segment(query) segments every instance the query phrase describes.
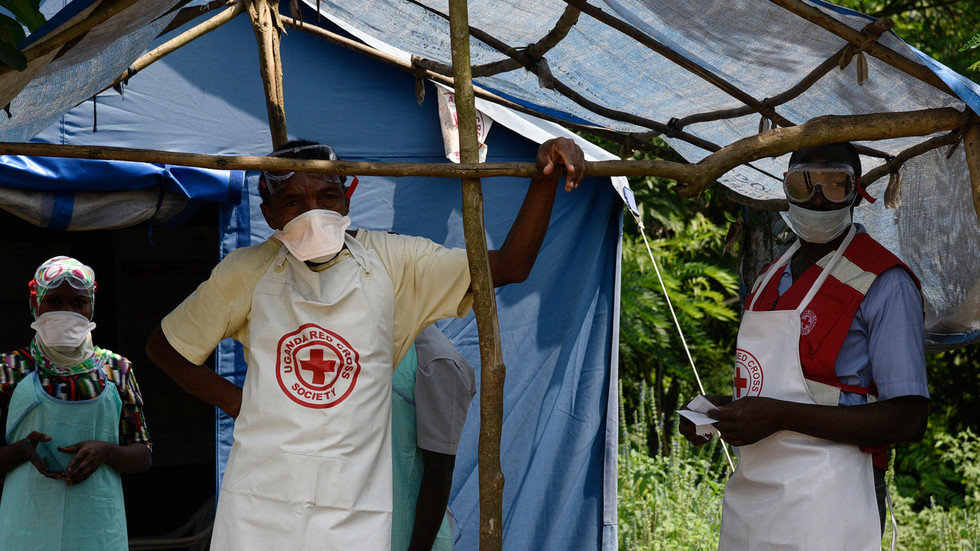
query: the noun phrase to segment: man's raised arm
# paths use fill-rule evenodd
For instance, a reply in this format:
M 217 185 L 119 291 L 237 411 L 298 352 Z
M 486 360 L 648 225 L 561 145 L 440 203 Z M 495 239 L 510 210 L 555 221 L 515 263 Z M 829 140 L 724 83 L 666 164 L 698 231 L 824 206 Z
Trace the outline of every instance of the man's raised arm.
M 555 138 L 542 144 L 538 149 L 536 164 L 546 176 L 533 178 L 520 210 L 502 246 L 497 250 L 488 251 L 491 273 L 495 287 L 522 282 L 527 279 L 535 262 L 548 227 L 559 180 L 557 175 L 552 176 L 557 166 L 564 166 L 567 174 L 565 190 L 570 191 L 578 187 L 584 177 L 585 160 L 583 151 L 573 140 L 566 138 Z

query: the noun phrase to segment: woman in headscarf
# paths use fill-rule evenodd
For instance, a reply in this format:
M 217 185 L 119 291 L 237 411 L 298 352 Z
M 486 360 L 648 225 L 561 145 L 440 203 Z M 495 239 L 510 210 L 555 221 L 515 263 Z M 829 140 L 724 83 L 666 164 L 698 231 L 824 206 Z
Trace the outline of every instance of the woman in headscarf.
M 31 306 L 36 334 L 29 346 L 3 355 L 0 364 L 0 413 L 4 419 L 5 444 L 0 449 L 0 473 L 6 473 L 0 505 L 0 550 L 128 550 L 125 512 L 120 473 L 145 472 L 151 465 L 151 444 L 143 416 L 143 401 L 127 358 L 93 345 L 91 333 L 96 285 L 93 269 L 70 257 L 57 256 L 41 264 L 29 285 Z

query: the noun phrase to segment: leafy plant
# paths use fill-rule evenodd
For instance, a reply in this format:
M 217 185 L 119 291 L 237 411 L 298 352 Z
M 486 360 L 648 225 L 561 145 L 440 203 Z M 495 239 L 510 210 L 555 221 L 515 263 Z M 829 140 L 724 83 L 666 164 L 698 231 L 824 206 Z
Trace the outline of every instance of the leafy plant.
M 676 182 L 656 177 L 630 179 L 641 215 L 626 224 L 621 274 L 620 367 L 624 384 L 625 416 L 634 421 L 643 417 L 642 407 L 652 407 L 656 416 L 662 419 L 699 390 L 685 347 L 689 348 L 695 364 L 700 367 L 705 385 L 715 392 L 727 387 L 736 330 L 738 281 L 734 268 L 734 258 L 723 255 L 728 227 L 736 207 L 732 203 L 712 202 L 710 194 L 691 200 L 680 197 L 671 191 Z M 662 427 L 646 425 L 646 450 L 666 455 L 670 453 L 673 421 L 668 415 Z M 664 287 L 683 332 L 684 340 L 679 335 L 664 293 Z M 664 146 L 659 157 L 677 161 L 677 155 Z M 635 158 L 651 159 L 652 154 L 638 153 Z M 653 399 L 644 403 L 648 391 Z
M 931 439 L 936 452 L 934 456 L 937 460 L 917 465 L 919 471 L 925 475 L 937 467 L 937 461 L 941 464 L 945 477 L 957 478 L 963 491 L 953 505 L 945 505 L 934 497 L 929 497 L 923 505 L 918 504 L 915 497 L 906 493 L 906 488 L 896 482 L 890 485 L 893 506 L 899 527 L 897 548 L 904 550 L 932 550 L 955 551 L 980 549 L 980 441 L 970 429 L 953 436 L 939 431 Z M 882 549 L 887 549 L 891 541 L 891 535 L 887 527 Z M 920 488 L 917 494 L 925 493 Z
M 974 0 L 831 0 L 836 4 L 879 18 L 891 18 L 895 24 L 893 31 L 905 41 L 960 73 L 980 68 L 980 51 L 975 50 L 966 55 L 961 55 L 976 46 L 974 40 L 980 24 L 980 13 Z M 965 50 L 963 44 L 974 44 Z
M 627 425 L 621 415 L 620 428 L 623 442 L 619 456 L 619 512 L 618 525 L 620 550 L 716 550 L 720 525 L 721 499 L 727 472 L 719 461 L 719 447 L 716 439 L 710 444 L 694 450 L 676 431 L 670 434 L 674 451 L 669 457 L 657 454 L 652 457 L 641 448 L 647 426 L 663 426 L 663 419 L 655 413 L 657 408 L 646 408 L 635 424 Z
M 13 15 L 0 13 L 0 61 L 19 71 L 23 71 L 27 66 L 26 58 L 17 45 L 26 38 L 25 27 L 32 32 L 45 22 L 45 18 L 39 8 L 40 0 L 0 0 L 0 7 Z
M 963 52 L 980 47 L 980 33 L 977 33 L 960 48 L 959 52 Z M 966 68 L 971 71 L 980 71 L 980 61 L 976 62 Z

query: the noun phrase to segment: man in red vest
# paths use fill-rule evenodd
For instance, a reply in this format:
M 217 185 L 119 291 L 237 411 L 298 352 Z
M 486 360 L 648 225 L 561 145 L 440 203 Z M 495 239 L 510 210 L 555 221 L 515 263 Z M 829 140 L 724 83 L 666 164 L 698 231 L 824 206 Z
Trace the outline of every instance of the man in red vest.
M 885 474 L 888 444 L 919 441 L 925 431 L 929 398 L 924 360 L 922 304 L 918 280 L 905 264 L 867 234 L 863 227 L 852 222 L 853 207 L 863 198 L 874 201 L 860 185 L 861 166 L 857 149 L 848 142 L 802 149 L 791 156 L 783 187 L 789 204 L 788 225 L 800 239 L 756 281 L 746 303 L 738 338 L 732 396 L 708 397 L 720 408 L 708 412 L 723 439 L 736 447 L 740 462 L 726 486 L 719 549 L 878 549 L 884 524 Z M 707 442 L 711 435 L 697 436 L 694 424 L 682 420 L 680 430 L 695 446 Z

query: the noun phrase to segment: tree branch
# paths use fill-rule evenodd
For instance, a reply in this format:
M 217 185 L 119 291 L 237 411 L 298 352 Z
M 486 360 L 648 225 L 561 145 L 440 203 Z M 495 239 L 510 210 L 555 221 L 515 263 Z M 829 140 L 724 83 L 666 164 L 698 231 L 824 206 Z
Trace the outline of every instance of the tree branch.
M 103 89 L 103 91 L 111 88 L 123 82 L 127 81 L 148 66 L 183 46 L 229 22 L 244 11 L 244 4 L 236 1 L 232 6 L 197 26 L 183 33 L 145 54 L 138 59 L 115 80 Z
M 284 108 L 284 99 L 282 85 L 282 68 L 280 54 L 280 37 L 283 29 L 278 12 L 278 0 L 246 0 L 246 10 L 251 20 L 254 33 L 257 41 L 260 61 L 260 72 L 265 91 L 270 132 L 274 148 L 277 148 L 288 140 Z
M 740 140 L 707 157 L 697 164 L 698 169 L 696 177 L 674 188 L 681 196 L 690 197 L 702 191 L 734 167 L 764 157 L 774 157 L 803 148 L 842 141 L 863 141 L 927 135 L 960 127 L 969 115 L 952 108 L 940 108 L 908 112 L 843 116 L 830 115 L 815 118 L 801 125 L 789 128 L 779 128 Z

